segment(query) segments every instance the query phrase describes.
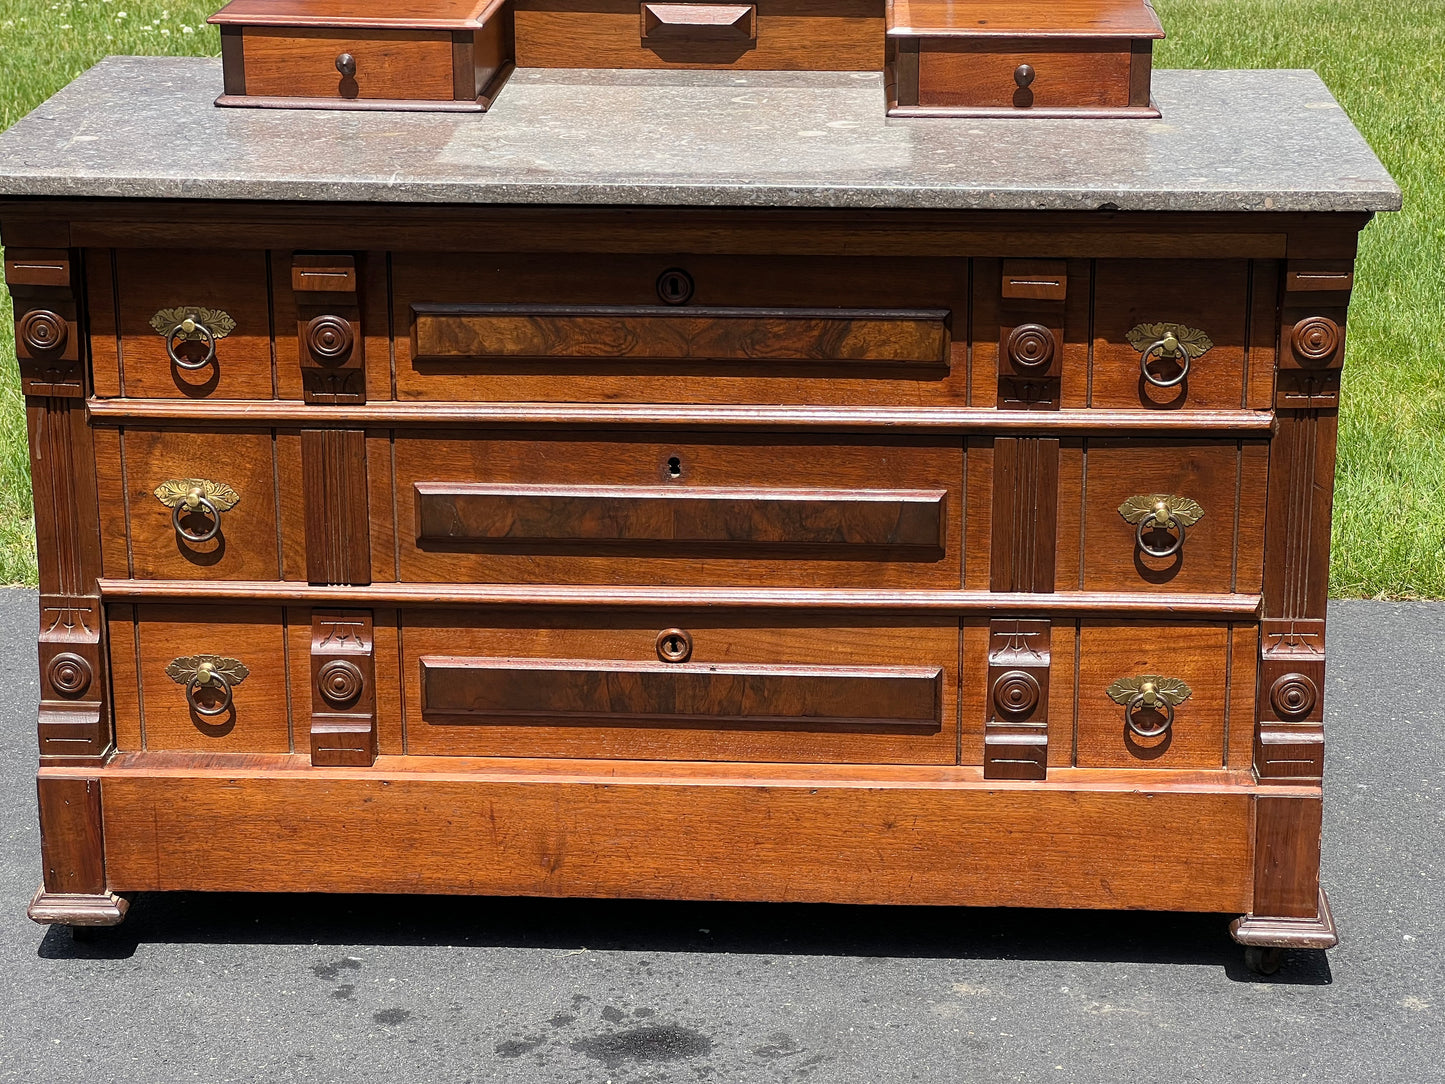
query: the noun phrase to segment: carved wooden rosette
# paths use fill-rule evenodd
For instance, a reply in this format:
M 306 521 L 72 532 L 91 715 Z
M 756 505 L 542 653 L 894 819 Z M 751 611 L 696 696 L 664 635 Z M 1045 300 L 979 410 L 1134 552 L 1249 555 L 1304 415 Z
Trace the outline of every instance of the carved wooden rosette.
M 313 766 L 372 766 L 377 754 L 373 620 L 370 611 L 339 611 L 314 611 L 312 617 L 311 662 L 312 711 L 310 730 L 310 750 Z
M 357 404 L 366 403 L 366 370 L 356 258 L 350 255 L 317 255 L 297 254 L 293 257 L 291 281 L 297 307 L 299 356 L 305 402 L 325 404 Z
M 14 301 L 16 344 L 29 429 L 40 587 L 39 656 L 41 691 L 38 731 L 42 763 L 96 763 L 112 747 L 101 609 L 96 582 L 100 572 L 100 528 L 91 434 L 85 414 L 84 336 L 71 274 L 79 272 L 68 249 L 13 249 L 6 252 L 5 271 Z
M 1065 260 L 1025 260 L 1011 259 L 1002 261 L 998 371 L 998 404 L 999 409 L 1059 410 L 1064 340 L 1065 306 L 1068 282 Z

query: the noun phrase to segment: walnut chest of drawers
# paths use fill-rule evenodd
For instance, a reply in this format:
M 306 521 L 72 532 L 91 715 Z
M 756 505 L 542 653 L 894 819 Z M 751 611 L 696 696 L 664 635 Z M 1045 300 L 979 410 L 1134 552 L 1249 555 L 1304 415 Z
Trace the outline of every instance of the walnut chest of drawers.
M 1357 232 L 1399 195 L 1366 146 L 1310 73 L 1161 73 L 1171 122 L 891 123 L 873 115 L 879 76 L 687 77 L 698 120 L 676 117 L 646 74 L 516 73 L 507 102 L 484 116 L 273 115 L 211 109 L 210 62 L 110 60 L 4 136 L 0 216 L 33 456 L 41 576 L 39 776 L 45 878 L 31 916 L 74 925 L 118 923 L 133 893 L 174 890 L 474 893 L 1196 910 L 1229 913 L 1244 944 L 1329 946 L 1336 934 L 1319 886 L 1327 570 L 1336 423 Z M 1038 138 L 1078 142 L 1069 166 L 1038 163 Z M 1194 180 L 1227 159 L 1234 172 L 1222 188 Z M 550 144 L 541 120 L 561 116 L 576 129 Z M 70 141 L 79 116 L 101 139 Z

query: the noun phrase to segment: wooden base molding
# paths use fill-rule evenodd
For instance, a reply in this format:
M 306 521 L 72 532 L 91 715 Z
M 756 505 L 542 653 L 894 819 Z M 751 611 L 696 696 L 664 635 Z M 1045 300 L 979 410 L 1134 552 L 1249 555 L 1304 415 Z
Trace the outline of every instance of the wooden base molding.
M 42 925 L 55 924 L 82 927 L 109 927 L 119 925 L 124 919 L 129 908 L 129 901 L 126 897 L 110 892 L 91 894 L 52 893 L 46 891 L 42 885 L 32 898 L 27 913 L 32 920 Z
M 1236 942 L 1243 945 L 1273 948 L 1328 949 L 1338 945 L 1337 930 L 1326 893 L 1321 888 L 1318 899 L 1318 914 L 1308 918 L 1279 917 L 1248 914 L 1231 921 L 1230 934 Z

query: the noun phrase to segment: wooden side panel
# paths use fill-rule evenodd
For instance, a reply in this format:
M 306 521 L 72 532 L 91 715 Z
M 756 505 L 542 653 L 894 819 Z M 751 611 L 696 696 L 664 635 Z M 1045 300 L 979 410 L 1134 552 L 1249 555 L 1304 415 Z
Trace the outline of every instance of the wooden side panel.
M 248 429 L 194 432 L 130 427 L 125 430 L 126 506 L 134 576 L 144 579 L 273 580 L 278 571 L 276 481 L 272 436 L 268 430 Z M 169 481 L 203 480 L 227 486 L 239 497 L 234 506 L 221 512 L 221 532 L 206 543 L 187 541 L 176 529 L 171 508 L 156 497 L 155 489 Z M 204 535 L 214 523 L 208 512 L 182 513 L 181 525 L 194 536 Z
M 113 254 L 109 249 L 91 249 L 84 252 L 86 305 L 93 394 L 100 397 L 113 397 L 121 394 L 121 362 L 117 330 L 118 316 L 116 311 Z
M 1263 916 L 1294 917 L 1313 917 L 1317 914 L 1319 899 L 1319 861 L 1322 827 L 1322 800 L 1317 796 L 1291 797 L 1261 797 L 1256 799 L 1258 836 L 1255 851 L 1255 882 L 1253 914 Z
M 330 97 L 340 99 L 406 99 L 451 100 L 454 93 L 451 33 L 446 31 L 345 29 L 337 30 L 252 26 L 243 30 L 246 93 L 255 96 L 298 97 Z M 337 61 L 341 53 L 353 56 L 356 74 L 347 77 L 338 70 Z
M 439 892 L 539 896 L 596 896 L 996 906 L 1134 908 L 1243 912 L 1250 907 L 1250 799 L 1247 795 L 861 787 L 442 781 L 402 773 L 379 777 L 107 778 L 105 807 L 109 876 L 112 890 Z M 216 824 L 226 824 L 226 847 L 215 847 Z M 1039 832 L 1038 825 L 1068 826 L 1068 830 Z
M 125 396 L 144 398 L 233 399 L 271 399 L 273 395 L 273 359 L 265 252 L 241 250 L 171 250 L 119 249 L 115 253 Z M 167 355 L 165 337 L 151 324 L 162 312 L 174 314 L 179 308 L 204 318 L 204 310 L 220 311 L 234 322 L 234 328 L 216 341 L 216 360 L 193 372 L 174 365 Z M 178 348 L 189 361 L 204 357 L 204 343 L 190 341 Z M 222 322 L 214 319 L 214 332 L 220 337 Z
M 386 430 L 375 430 L 366 433 L 366 471 L 368 479 L 368 497 L 371 567 L 370 578 L 373 583 L 395 582 L 397 578 L 397 528 L 396 517 L 397 501 L 392 468 L 392 433 Z
M 919 104 L 924 106 L 1010 108 L 1122 108 L 1130 105 L 1131 53 L 1129 39 L 989 39 L 925 37 L 919 45 Z M 1018 67 L 1027 64 L 1035 70 L 1032 82 L 1022 88 L 1014 76 Z
M 52 893 L 77 894 L 96 894 L 106 890 L 106 876 L 102 837 L 101 802 L 101 781 L 96 778 L 69 778 L 41 777 L 38 782 L 42 858 L 45 891 Z
M 1254 260 L 1251 269 L 1252 289 L 1249 352 L 1247 362 L 1247 384 L 1244 405 L 1252 409 L 1267 410 L 1273 406 L 1277 349 L 1279 341 L 1279 308 L 1281 297 L 1281 281 L 1284 271 L 1282 261 L 1270 260 Z
M 359 258 L 359 297 L 363 350 L 366 362 L 365 398 L 369 401 L 384 401 L 393 399 L 392 382 L 390 285 L 390 255 L 385 252 L 374 251 L 361 254 Z
M 806 434 L 721 434 L 681 432 L 618 435 L 580 431 L 521 433 L 503 439 L 443 431 L 398 431 L 395 449 L 397 518 L 401 540 L 400 578 L 407 581 L 811 585 L 887 587 L 956 587 L 961 577 L 963 447 L 959 438 L 847 437 Z M 597 507 L 595 523 L 546 494 L 605 481 L 614 487 L 678 492 L 746 491 L 747 514 L 721 517 L 695 540 L 662 509 L 653 525 L 639 507 L 635 528 L 612 518 L 624 501 Z M 483 508 L 458 509 L 458 538 L 439 538 L 437 530 L 454 522 L 448 513 L 441 525 L 421 499 L 457 483 L 516 494 L 529 490 L 536 498 L 514 500 L 515 512 L 482 529 Z M 879 525 L 848 510 L 846 490 L 872 489 L 882 494 L 929 494 L 904 515 L 883 514 Z M 830 491 L 814 508 L 826 529 L 813 530 L 808 518 L 783 509 L 788 494 L 814 489 Z M 915 543 L 941 523 L 944 530 L 933 546 L 840 544 L 889 534 Z M 392 500 L 393 490 L 373 485 L 373 504 Z M 520 531 L 517 538 L 484 536 L 493 531 Z M 732 524 L 741 539 L 756 538 L 744 545 L 728 538 Z M 468 516 L 478 520 L 468 538 Z
M 1229 628 L 1223 624 L 1122 622 L 1092 619 L 1081 621 L 1081 646 L 1078 674 L 1078 766 L 1083 767 L 1128 767 L 1219 768 L 1225 763 L 1224 725 L 1229 697 Z M 1157 738 L 1140 737 L 1126 726 L 1123 707 L 1106 693 L 1115 680 L 1151 675 L 1184 680 L 1192 692 L 1176 709 L 1173 725 Z M 1162 725 L 1163 713 L 1141 708 L 1135 714 L 1144 730 Z
M 995 462 L 995 441 L 984 438 L 967 437 L 966 478 L 966 514 L 964 518 L 965 556 L 965 587 L 970 590 L 990 590 L 992 573 L 990 555 L 992 550 Z
M 901 623 L 895 619 L 855 618 L 845 628 L 828 619 L 696 612 L 586 612 L 480 613 L 439 611 L 406 615 L 403 628 L 408 752 L 433 755 L 564 756 L 794 762 L 951 763 L 956 759 L 958 622 L 943 618 Z M 660 642 L 670 634 L 687 643 L 685 656 L 667 663 Z
M 127 604 L 112 604 L 107 607 L 107 643 L 109 654 L 108 662 L 112 681 L 112 704 L 116 749 L 123 751 L 136 751 L 145 748 L 139 674 L 137 667 L 137 644 L 134 606 Z
M 1249 303 L 1249 263 L 1243 260 L 1139 260 L 1100 260 L 1096 262 L 1094 337 L 1091 404 L 1095 407 L 1167 409 L 1236 409 L 1244 399 L 1244 364 Z M 1175 323 L 1206 335 L 1212 346 L 1192 361 L 1186 380 L 1174 387 L 1160 388 L 1146 382 L 1141 373 L 1141 352 L 1129 341 L 1130 330 L 1158 323 Z M 1155 362 L 1152 367 L 1162 379 L 1177 376 L 1177 365 Z
M 156 750 L 188 750 L 222 752 L 287 752 L 290 748 L 286 654 L 281 609 L 274 607 L 143 606 L 136 607 L 141 661 L 140 687 L 144 713 L 146 748 Z M 250 671 L 244 680 L 234 685 L 232 707 L 221 715 L 208 718 L 197 713 L 188 699 L 185 686 L 168 676 L 167 667 L 175 660 L 205 653 L 239 661 Z
M 98 506 L 101 511 L 104 526 L 100 533 L 101 563 L 106 578 L 126 578 L 130 576 L 126 497 L 124 475 L 122 429 L 107 427 L 92 427 L 91 434 L 94 449 Z
M 638 0 L 519 0 L 515 9 L 516 61 L 519 67 L 566 68 L 723 68 L 745 70 L 799 70 L 880 71 L 884 65 L 884 4 L 878 0 L 757 0 L 756 38 L 732 40 L 690 39 L 651 42 L 642 40 Z

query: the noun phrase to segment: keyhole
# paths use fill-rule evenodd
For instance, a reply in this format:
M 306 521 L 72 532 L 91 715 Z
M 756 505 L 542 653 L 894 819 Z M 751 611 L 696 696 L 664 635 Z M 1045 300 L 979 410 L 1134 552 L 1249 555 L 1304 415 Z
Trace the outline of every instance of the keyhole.
M 667 464 L 667 472 L 670 477 L 677 478 L 681 476 L 682 468 L 680 457 L 676 456 L 668 457 Z
M 672 627 L 659 633 L 656 643 L 658 656 L 662 661 L 676 663 L 685 661 L 690 657 L 693 645 L 691 636 L 684 630 Z
M 694 283 L 692 278 L 685 270 L 674 268 L 663 271 L 657 282 L 657 290 L 660 300 L 669 305 L 684 305 L 691 299 L 694 291 Z

